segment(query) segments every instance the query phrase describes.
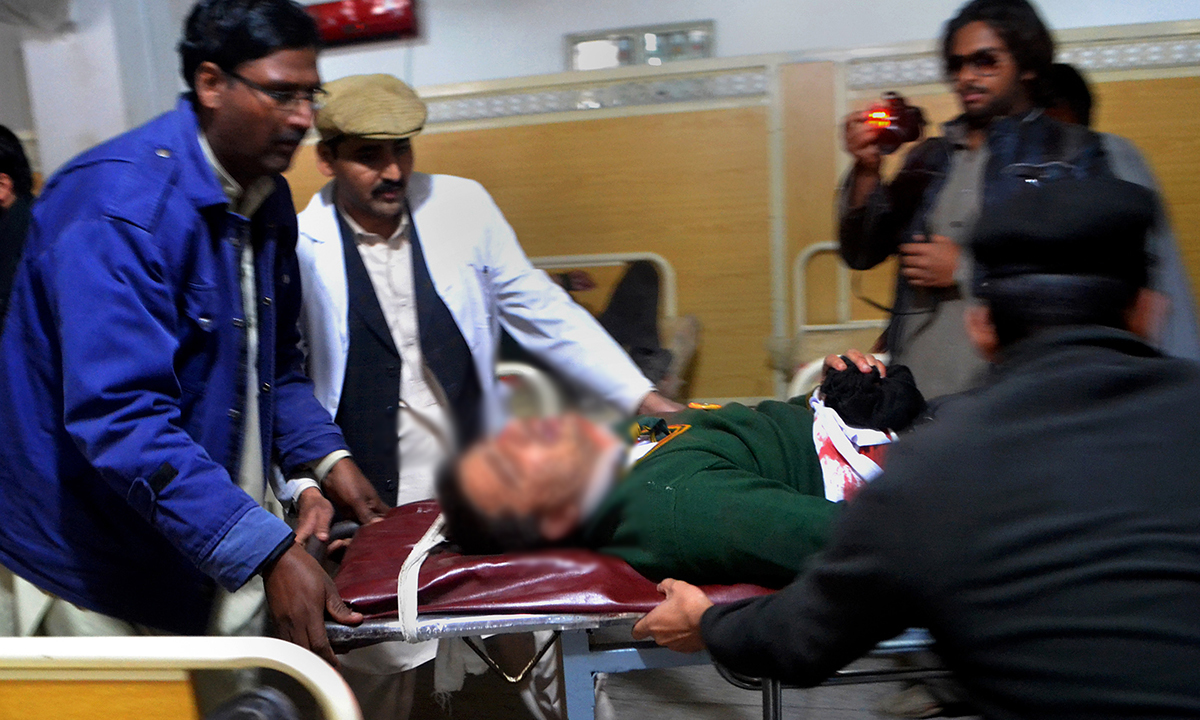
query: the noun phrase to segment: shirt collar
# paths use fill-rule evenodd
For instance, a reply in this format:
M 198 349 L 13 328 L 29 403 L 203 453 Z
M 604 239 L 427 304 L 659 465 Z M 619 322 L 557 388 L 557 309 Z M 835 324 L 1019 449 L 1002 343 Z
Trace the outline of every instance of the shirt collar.
M 959 148 L 967 147 L 968 127 L 965 114 L 946 122 L 942 125 L 943 135 L 950 143 Z M 992 119 L 988 129 L 989 133 L 1009 123 L 1021 124 L 1035 120 L 1045 112 L 1042 108 L 1035 107 L 1025 112 L 1012 116 L 1008 116 Z
M 232 210 L 241 215 L 248 218 L 253 216 L 275 189 L 275 184 L 272 178 L 266 176 L 258 178 L 245 190 L 225 169 L 216 156 L 204 133 L 198 133 L 200 145 L 205 158 L 215 173 L 223 191 L 228 199 Z
M 399 224 L 391 236 L 386 239 L 379 235 L 366 230 L 347 213 L 340 204 L 335 201 L 335 205 L 339 214 L 346 222 L 348 226 L 355 236 L 356 242 L 373 241 L 377 239 L 383 240 L 389 244 L 406 237 L 410 221 L 407 210 L 402 211 Z

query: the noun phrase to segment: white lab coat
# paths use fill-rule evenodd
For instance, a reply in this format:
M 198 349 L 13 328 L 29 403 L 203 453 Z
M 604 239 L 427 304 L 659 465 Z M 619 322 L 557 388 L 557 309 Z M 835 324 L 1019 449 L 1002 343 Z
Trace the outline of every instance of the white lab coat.
M 478 182 L 453 176 L 412 173 L 406 193 L 433 285 L 456 321 L 471 351 L 482 389 L 485 432 L 496 432 L 504 422 L 504 410 L 494 372 L 501 325 L 525 348 L 569 380 L 596 393 L 626 412 L 633 413 L 653 385 L 594 319 L 545 273 L 531 266 L 508 223 L 486 190 Z M 304 301 L 300 325 L 308 347 L 308 367 L 318 401 L 336 417 L 349 349 L 347 280 L 331 182 L 315 195 L 299 217 L 298 255 Z

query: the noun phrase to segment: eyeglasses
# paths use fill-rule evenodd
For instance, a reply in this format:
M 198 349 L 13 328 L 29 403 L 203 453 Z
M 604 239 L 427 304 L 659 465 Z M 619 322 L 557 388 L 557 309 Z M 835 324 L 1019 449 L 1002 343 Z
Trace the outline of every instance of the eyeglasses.
M 304 89 L 272 89 L 246 78 L 235 72 L 226 70 L 225 74 L 266 96 L 272 101 L 279 110 L 290 111 L 295 110 L 302 101 L 308 103 L 315 112 L 323 107 L 328 94 L 322 87 L 316 87 Z
M 951 80 L 955 79 L 964 68 L 970 68 L 979 76 L 993 76 L 998 74 L 1002 56 L 1000 50 L 992 49 L 982 49 L 967 55 L 951 55 L 946 58 L 946 77 Z

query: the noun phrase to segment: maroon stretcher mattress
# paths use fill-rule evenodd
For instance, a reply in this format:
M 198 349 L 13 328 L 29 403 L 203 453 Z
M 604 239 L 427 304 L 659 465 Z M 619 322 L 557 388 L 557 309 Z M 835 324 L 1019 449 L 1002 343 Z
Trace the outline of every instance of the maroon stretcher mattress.
M 578 549 L 559 549 L 488 556 L 468 556 L 437 549 L 425 560 L 418 577 L 419 613 L 489 614 L 494 613 L 602 613 L 647 612 L 662 600 L 655 585 L 618 558 Z M 395 508 L 380 522 L 361 528 L 347 551 L 335 580 L 341 596 L 352 608 L 372 618 L 397 616 L 397 579 L 404 560 L 440 513 L 435 501 L 424 501 Z M 757 585 L 704 586 L 713 602 L 729 602 L 772 592 Z

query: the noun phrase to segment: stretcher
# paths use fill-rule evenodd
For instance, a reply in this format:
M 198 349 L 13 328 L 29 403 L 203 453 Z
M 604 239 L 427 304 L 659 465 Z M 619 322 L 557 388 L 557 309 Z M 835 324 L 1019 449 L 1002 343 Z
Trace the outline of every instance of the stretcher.
M 461 638 L 489 667 L 511 682 L 520 681 L 557 640 L 561 642 L 567 719 L 582 720 L 594 717 L 594 678 L 595 674 L 709 664 L 707 653 L 682 654 L 645 642 L 634 642 L 627 632 L 637 620 L 662 600 L 655 585 L 619 559 L 576 548 L 492 556 L 464 556 L 436 548 L 439 512 L 435 502 L 427 501 L 394 508 L 383 521 L 360 529 L 335 578 L 342 599 L 368 618 L 356 628 L 330 623 L 327 627 L 332 645 L 340 652 L 385 641 Z M 552 632 L 523 670 L 513 675 L 498 666 L 471 637 L 537 631 Z M 762 682 L 723 671 L 725 678 L 740 687 L 762 690 L 765 720 L 779 718 L 781 684 L 773 681 Z M 848 671 L 832 679 L 832 683 L 895 681 L 945 672 L 901 670 Z M 704 586 L 713 602 L 729 602 L 772 592 L 756 585 Z M 878 654 L 904 653 L 926 648 L 931 644 L 924 631 L 914 631 L 879 646 Z

